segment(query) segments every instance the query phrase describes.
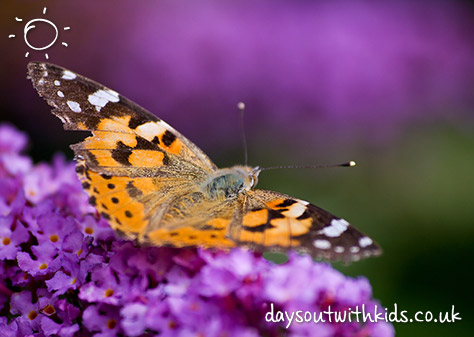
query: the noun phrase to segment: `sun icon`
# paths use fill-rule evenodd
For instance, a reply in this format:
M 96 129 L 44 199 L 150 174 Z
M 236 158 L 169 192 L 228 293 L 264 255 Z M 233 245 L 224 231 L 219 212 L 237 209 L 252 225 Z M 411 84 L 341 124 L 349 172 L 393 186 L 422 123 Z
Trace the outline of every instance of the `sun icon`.
M 54 45 L 58 38 L 59 34 L 58 28 L 52 21 L 41 18 L 37 18 L 31 20 L 26 23 L 23 32 L 25 42 L 30 49 L 35 50 L 45 50 L 49 48 Z M 35 23 L 40 22 L 45 23 L 49 25 L 53 28 L 55 32 L 55 36 L 53 40 L 49 44 L 40 47 L 34 46 L 29 42 L 28 37 L 28 32 L 32 29 L 36 28 Z M 17 17 L 14 19 L 18 22 L 22 22 L 24 20 Z M 47 8 L 45 6 L 43 10 L 43 15 L 46 15 Z M 65 47 L 68 47 L 68 44 L 65 42 L 60 43 Z M 70 27 L 64 27 L 63 30 L 65 31 L 70 30 Z M 50 59 L 48 53 L 45 53 L 46 59 Z M 16 36 L 10 33 L 9 38 L 13 38 Z M 25 57 L 29 57 L 29 52 L 26 52 Z

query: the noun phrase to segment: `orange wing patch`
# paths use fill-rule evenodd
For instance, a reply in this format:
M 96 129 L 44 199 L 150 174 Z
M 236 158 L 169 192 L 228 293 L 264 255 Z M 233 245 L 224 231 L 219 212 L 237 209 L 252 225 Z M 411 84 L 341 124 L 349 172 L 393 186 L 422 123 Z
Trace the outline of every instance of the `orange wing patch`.
M 109 118 L 102 118 L 94 129 L 95 130 L 105 131 L 109 131 L 115 133 L 133 133 L 133 132 L 128 125 L 132 116 L 112 116 Z
M 153 178 L 142 178 L 132 179 L 128 177 L 118 177 L 101 174 L 89 170 L 83 161 L 79 161 L 76 170 L 84 188 L 89 195 L 89 202 L 96 207 L 101 216 L 109 222 L 114 230 L 120 231 L 130 238 L 135 238 L 143 234 L 147 227 L 148 223 L 146 216 L 144 205 L 140 200 L 142 196 L 151 192 L 155 188 Z
M 133 150 L 128 159 L 131 165 L 135 167 L 158 167 L 163 166 L 163 163 L 165 156 L 163 152 L 154 151 L 146 150 Z
M 241 229 L 239 239 L 242 242 L 270 247 L 274 246 L 285 247 L 294 247 L 300 245 L 300 241 L 294 238 L 303 235 L 309 232 L 313 221 L 307 211 L 306 205 L 293 199 L 287 199 L 281 198 L 264 203 L 267 208 L 251 210 L 243 216 Z
M 266 206 L 272 209 L 278 209 L 285 208 L 286 206 L 285 201 L 286 199 L 281 198 L 279 199 L 273 200 L 269 202 L 266 203 Z
M 93 131 L 94 136 L 86 138 L 82 144 L 84 148 L 89 149 L 114 149 L 119 141 L 120 141 L 127 146 L 131 147 L 135 147 L 137 144 L 137 140 L 135 134 L 123 133 L 119 133 L 104 131 Z
M 227 229 L 230 223 L 230 220 L 228 219 L 219 218 L 215 218 L 210 220 L 206 223 L 206 225 L 211 226 L 217 229 Z
M 264 233 L 262 232 L 253 232 L 246 230 L 241 230 L 239 240 L 242 242 L 250 243 L 252 244 L 263 245 L 264 243 Z
M 167 151 L 177 155 L 181 154 L 181 150 L 183 149 L 183 145 L 181 141 L 177 138 L 175 134 L 168 130 L 167 130 L 162 134 L 160 135 L 162 143 Z
M 158 246 L 167 245 L 176 247 L 199 246 L 206 248 L 222 248 L 220 249 L 235 247 L 236 243 L 226 237 L 227 229 L 231 219 L 226 219 L 216 218 L 208 221 L 204 227 L 186 226 L 173 229 L 163 228 L 153 231 L 148 234 L 149 241 L 153 244 Z
M 255 227 L 259 226 L 264 225 L 267 223 L 268 219 L 268 210 L 266 209 L 258 209 L 260 210 L 255 210 L 248 213 L 243 216 L 242 224 L 245 226 L 250 227 Z

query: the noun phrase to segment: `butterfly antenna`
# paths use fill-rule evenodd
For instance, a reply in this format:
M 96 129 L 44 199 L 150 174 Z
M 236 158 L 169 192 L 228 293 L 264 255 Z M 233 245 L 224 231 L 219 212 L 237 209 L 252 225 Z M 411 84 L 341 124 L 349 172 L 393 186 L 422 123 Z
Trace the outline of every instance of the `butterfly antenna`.
M 306 165 L 300 166 L 302 165 L 290 166 L 274 166 L 270 167 L 260 168 L 261 171 L 267 170 L 282 169 L 286 169 L 290 168 L 297 169 L 310 169 L 319 168 L 340 167 L 352 167 L 356 166 L 356 162 L 354 161 L 351 161 L 343 163 L 328 165 Z
M 244 119 L 244 115 L 245 105 L 242 101 L 237 104 L 238 111 L 239 109 L 240 119 L 240 126 L 244 151 L 244 163 L 246 167 L 248 164 L 248 155 L 246 137 L 245 132 Z

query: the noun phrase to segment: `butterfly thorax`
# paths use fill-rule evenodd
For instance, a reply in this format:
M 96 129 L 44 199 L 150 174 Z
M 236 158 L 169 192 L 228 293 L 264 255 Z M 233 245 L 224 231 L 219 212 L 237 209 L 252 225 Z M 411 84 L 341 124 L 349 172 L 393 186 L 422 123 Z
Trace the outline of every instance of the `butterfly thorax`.
M 208 195 L 212 199 L 222 200 L 224 199 L 235 198 L 237 195 L 254 187 L 257 183 L 260 170 L 258 167 L 241 166 L 234 166 L 234 167 L 216 170 L 204 183 L 202 187 L 203 192 Z

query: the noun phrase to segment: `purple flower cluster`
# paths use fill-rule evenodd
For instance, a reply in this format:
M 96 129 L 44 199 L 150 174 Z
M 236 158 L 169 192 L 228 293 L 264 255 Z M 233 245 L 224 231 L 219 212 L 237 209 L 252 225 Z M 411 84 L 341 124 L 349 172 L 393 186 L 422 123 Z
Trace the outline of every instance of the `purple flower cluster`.
M 313 262 L 310 257 L 291 254 L 287 264 L 276 265 L 255 254 L 239 249 L 228 252 L 212 252 L 203 250 L 148 247 L 137 247 L 131 242 L 118 240 L 108 225 L 87 202 L 87 198 L 75 176 L 74 165 L 58 157 L 49 165 L 43 164 L 35 165 L 21 152 L 27 142 L 27 137 L 8 125 L 0 125 L 0 336 L 165 336 L 303 336 L 394 336 L 393 326 L 385 322 L 371 323 L 346 322 L 342 323 L 295 323 L 286 329 L 287 322 L 274 322 L 265 319 L 270 309 L 285 311 L 307 310 L 317 313 L 330 306 L 339 313 L 363 304 L 371 311 L 378 303 L 371 298 L 371 286 L 365 278 L 350 279 L 326 264 Z

